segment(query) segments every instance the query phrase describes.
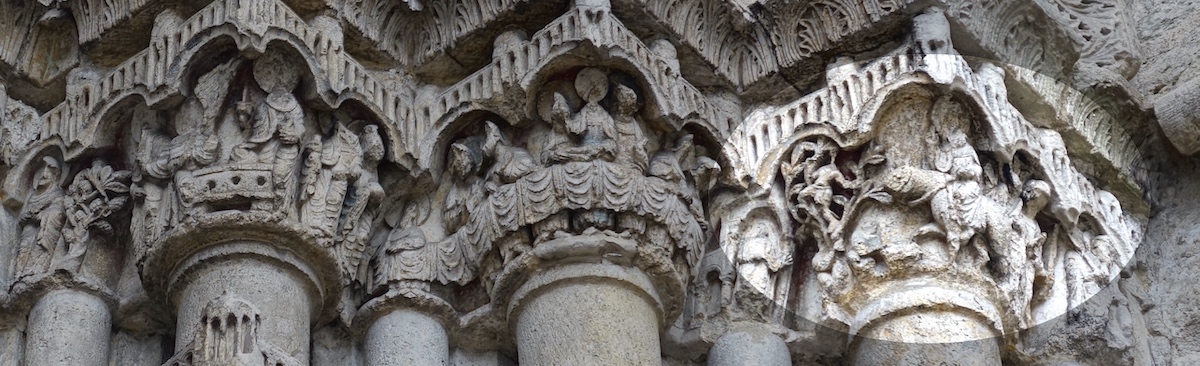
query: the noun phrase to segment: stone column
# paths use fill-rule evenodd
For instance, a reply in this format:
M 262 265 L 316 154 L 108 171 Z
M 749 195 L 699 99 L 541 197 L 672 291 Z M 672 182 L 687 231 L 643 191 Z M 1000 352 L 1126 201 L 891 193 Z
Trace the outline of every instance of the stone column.
M 721 336 L 715 343 L 709 352 L 707 365 L 714 366 L 749 366 L 753 365 L 774 366 L 786 366 L 792 364 L 789 350 L 781 338 L 767 331 L 760 329 L 748 329 L 744 330 L 733 330 Z
M 407 309 L 400 309 L 378 318 L 370 325 L 363 344 L 366 352 L 366 364 L 383 366 L 398 365 L 449 365 L 449 341 L 447 333 L 440 320 L 423 312 Z
M 176 339 L 176 352 L 186 351 L 197 334 L 205 309 L 211 301 L 227 293 L 251 303 L 261 311 L 261 326 L 257 329 L 258 340 L 274 346 L 287 355 L 304 364 L 308 364 L 311 323 L 316 315 L 320 297 L 310 271 L 306 264 L 270 244 L 250 241 L 236 241 L 206 248 L 193 256 L 180 267 L 180 278 L 172 285 L 180 290 L 172 297 L 178 310 Z
M 30 312 L 28 322 L 28 330 L 25 347 L 26 366 L 100 366 L 108 364 L 112 322 L 109 308 L 102 299 L 94 295 L 74 290 L 64 289 L 50 292 L 40 298 Z
M 999 311 L 984 298 L 970 292 L 950 289 L 951 284 L 929 281 L 928 286 L 914 286 L 910 283 L 904 283 L 891 293 L 876 298 L 862 309 L 851 327 L 851 345 L 850 354 L 853 365 L 924 365 L 944 363 L 954 365 L 1001 365 L 1001 323 Z
M 661 310 L 648 277 L 638 269 L 608 264 L 577 264 L 554 268 L 536 273 L 514 294 L 509 318 L 514 319 L 520 364 L 533 366 L 552 365 L 609 365 L 620 364 L 645 365 L 661 363 L 659 328 Z
M 1200 150 L 1200 77 L 1188 81 L 1179 83 L 1174 89 L 1167 93 L 1159 96 L 1154 100 L 1154 109 L 1159 123 L 1169 141 L 1181 152 L 1185 154 L 1193 154 Z
M 853 365 L 867 366 L 872 365 L 937 365 L 942 364 L 968 366 L 1001 366 L 1001 353 L 998 339 L 992 329 L 976 318 L 959 312 L 935 310 L 930 309 L 896 316 L 883 320 L 859 333 L 851 353 Z

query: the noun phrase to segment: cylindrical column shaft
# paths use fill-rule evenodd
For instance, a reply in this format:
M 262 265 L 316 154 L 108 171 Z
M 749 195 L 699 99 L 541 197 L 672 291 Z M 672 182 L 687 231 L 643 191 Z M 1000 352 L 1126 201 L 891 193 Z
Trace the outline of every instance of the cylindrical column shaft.
M 881 320 L 860 332 L 852 355 L 853 365 L 935 365 L 942 364 L 966 366 L 997 366 L 1001 364 L 1000 348 L 994 330 L 978 319 L 958 312 L 944 311 L 920 311 L 898 315 Z
M 767 331 L 754 329 L 756 330 L 742 330 L 732 331 L 721 336 L 713 346 L 709 353 L 707 365 L 714 366 L 750 366 L 754 365 L 771 366 L 787 366 L 792 364 L 789 350 L 783 340 Z
M 306 364 L 309 359 L 310 328 L 315 309 L 315 291 L 307 280 L 296 271 L 287 269 L 276 263 L 271 263 L 251 257 L 223 257 L 196 271 L 180 292 L 178 300 L 178 315 L 176 341 L 176 352 L 182 351 L 189 346 L 200 324 L 204 309 L 211 301 L 228 292 L 256 306 L 261 312 L 261 325 L 257 331 L 258 339 L 273 345 L 292 357 Z
M 111 333 L 111 314 L 106 304 L 98 296 L 73 290 L 55 290 L 41 297 L 31 311 L 28 320 L 28 330 L 25 348 L 26 366 L 99 366 L 108 365 Z
M 653 304 L 645 298 L 639 289 L 611 280 L 589 280 L 564 281 L 548 286 L 531 295 L 517 317 L 516 332 L 518 347 L 519 363 L 523 366 L 574 365 L 656 365 L 661 363 L 658 317 Z
M 447 365 L 449 357 L 449 342 L 447 333 L 439 320 L 427 314 L 411 310 L 397 310 L 374 321 L 368 331 L 364 343 L 367 365 L 391 366 L 404 366 Z

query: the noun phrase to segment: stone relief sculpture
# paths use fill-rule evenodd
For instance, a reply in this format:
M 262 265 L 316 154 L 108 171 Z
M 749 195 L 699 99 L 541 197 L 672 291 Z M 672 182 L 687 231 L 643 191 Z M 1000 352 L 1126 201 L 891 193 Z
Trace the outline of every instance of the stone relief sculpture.
M 254 74 L 259 86 L 269 94 L 248 113 L 245 104 L 240 105 L 243 121 L 248 125 L 249 137 L 233 151 L 233 160 L 243 164 L 265 164 L 270 167 L 271 178 L 277 202 L 273 209 L 281 210 L 290 216 L 295 216 L 294 205 L 297 182 L 293 181 L 292 174 L 300 160 L 300 143 L 305 133 L 304 114 L 296 98 L 292 94 L 298 83 L 299 75 L 295 71 L 295 66 L 282 59 L 277 60 L 268 58 L 256 61 Z
M 613 115 L 623 118 L 622 123 L 631 124 L 630 116 L 636 108 L 636 96 L 628 85 L 614 84 L 603 70 L 590 68 L 581 70 L 574 81 L 574 90 L 548 88 L 538 107 L 549 126 L 550 133 L 541 147 L 544 165 L 537 164 L 526 149 L 511 145 L 493 122 L 486 122 L 486 136 L 466 138 L 451 144 L 447 170 L 469 184 L 448 192 L 444 217 L 449 234 L 445 240 L 429 242 L 400 256 L 412 258 L 407 278 L 430 281 L 461 282 L 471 280 L 474 270 L 470 266 L 498 240 L 507 260 L 520 255 L 541 243 L 566 236 L 605 231 L 620 235 L 654 235 L 650 241 L 656 244 L 699 242 L 701 216 L 691 206 L 700 202 L 687 194 L 696 190 L 687 184 L 696 160 L 690 136 L 683 136 L 673 147 L 662 150 L 648 161 L 631 159 L 646 159 L 644 138 L 638 138 L 641 126 L 626 127 L 624 135 L 634 140 L 618 149 L 618 139 L 622 139 Z M 616 85 L 615 111 L 605 110 L 600 104 Z M 531 238 L 522 239 L 506 232 L 530 224 Z M 579 100 L 583 106 L 573 107 L 568 100 Z M 505 228 L 497 234 L 491 226 Z
M 369 244 L 370 236 L 378 205 L 385 193 L 378 181 L 377 169 L 385 153 L 385 147 L 376 125 L 368 124 L 362 126 L 361 146 L 357 152 L 362 154 L 362 160 L 355 178 L 352 194 L 346 198 L 339 219 L 339 233 L 333 239 L 341 244 L 337 254 L 343 269 L 343 275 L 350 278 L 365 279 L 365 275 L 361 272 L 364 267 L 364 254 Z
M 109 219 L 125 208 L 128 201 L 128 181 L 131 174 L 129 171 L 117 170 L 99 160 L 94 160 L 91 167 L 78 173 L 69 187 L 65 201 L 67 230 L 63 234 L 66 252 L 57 256 L 58 263 L 52 267 L 77 271 L 89 246 L 93 245 L 102 238 L 109 238 L 117 232 Z
M 20 216 L 21 228 L 19 249 L 15 259 L 18 277 L 48 273 L 59 269 L 74 273 L 79 271 L 83 258 L 90 246 L 99 245 L 116 232 L 109 218 L 125 208 L 128 200 L 128 183 L 130 172 L 116 170 L 96 159 L 92 166 L 77 173 L 65 192 L 61 185 L 66 175 L 60 162 L 55 157 L 45 156 L 36 177 L 34 189 L 30 191 Z
M 357 1 L 218 0 L 192 5 L 137 0 L 0 3 L 0 171 L 0 271 L 0 364 L 316 365 L 815 364 L 955 363 L 998 365 L 1187 363 L 1185 357 L 1151 355 L 1186 335 L 1148 332 L 1161 294 L 1148 288 L 1154 253 L 1135 251 L 1163 204 L 1155 201 L 1175 171 L 1159 130 L 1141 128 L 1171 108 L 1145 106 L 1135 91 L 1144 35 L 1135 16 L 1153 6 L 1116 0 L 1007 2 L 807 1 L 592 0 L 536 2 L 499 0 Z M 1044 81 L 1017 66 L 1054 75 Z
M 880 109 L 875 116 L 886 116 L 868 137 L 845 137 L 838 135 L 812 135 L 795 144 L 781 168 L 800 230 L 812 232 L 820 249 L 812 261 L 831 318 L 842 318 L 853 330 L 871 329 L 871 319 L 911 300 L 900 294 L 945 281 L 975 283 L 976 294 L 966 295 L 959 290 L 930 290 L 925 301 L 954 303 L 961 300 L 938 300 L 937 291 L 949 291 L 960 299 L 978 296 L 998 305 L 996 310 L 969 302 L 956 304 L 993 321 L 995 335 L 1035 325 L 1046 318 L 1034 318 L 1035 309 L 1055 308 L 1053 297 L 1082 295 L 1074 306 L 1101 290 L 1095 283 L 1108 281 L 1119 269 L 1108 266 L 1129 257 L 1112 254 L 1129 248 L 1129 238 L 1104 233 L 1128 233 L 1124 220 L 1110 215 L 1110 194 L 1072 178 L 1072 169 L 1047 170 L 1061 155 L 1061 141 L 1046 137 L 1020 120 L 986 111 L 986 120 L 968 109 L 961 97 L 916 89 L 894 93 L 908 99 L 897 107 Z M 1088 247 L 1065 257 L 1048 258 L 1043 254 L 1056 248 Z M 1024 140 L 1023 147 L 1010 150 L 1002 142 Z M 1070 279 L 1054 276 L 1055 267 L 1077 278 Z M 1073 284 L 1062 289 L 1054 282 L 1064 280 Z M 1084 279 L 1103 271 L 1098 282 Z M 848 151 L 846 138 L 859 140 Z M 1103 263 L 1101 271 L 1083 263 Z M 872 294 L 856 306 L 863 293 Z
M 188 347 L 189 351 L 180 354 L 167 361 L 164 365 L 172 366 L 233 365 L 252 365 L 259 364 L 292 366 L 304 364 L 284 354 L 273 346 L 261 340 L 257 335 L 262 319 L 261 313 L 256 306 L 234 294 L 224 293 L 206 306 L 194 343 Z
M 52 255 L 60 248 L 64 247 L 66 222 L 65 192 L 60 185 L 65 181 L 63 168 L 58 160 L 49 156 L 44 158 L 42 167 L 38 172 L 33 190 L 29 194 L 20 215 L 21 227 L 19 250 L 15 258 L 17 272 L 25 274 L 33 274 L 47 269 Z
M 764 294 L 767 298 L 774 299 L 778 277 L 774 276 L 785 266 L 791 265 L 793 261 L 793 254 L 790 242 L 781 231 L 779 224 L 764 216 L 754 216 L 747 228 L 743 229 L 737 255 L 738 269 L 741 278 L 747 285 Z

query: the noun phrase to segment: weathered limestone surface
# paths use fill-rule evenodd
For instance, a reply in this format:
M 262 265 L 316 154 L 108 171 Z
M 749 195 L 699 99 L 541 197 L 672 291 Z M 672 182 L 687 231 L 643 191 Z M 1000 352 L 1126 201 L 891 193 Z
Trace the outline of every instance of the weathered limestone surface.
M 366 363 L 372 365 L 446 365 L 450 356 L 449 343 L 445 329 L 436 318 L 410 310 L 398 310 L 378 319 L 371 325 L 363 342 L 366 353 Z
M 1194 41 L 1200 6 L 1187 1 L 1077 0 L 975 1 L 837 0 L 261 0 L 159 1 L 41 0 L 0 3 L 0 365 L 1005 365 L 1186 365 L 1200 362 L 1200 289 L 1189 273 L 1200 236 L 1200 169 L 1191 154 L 1200 149 L 1200 77 Z
M 30 311 L 27 327 L 25 356 L 27 364 L 50 365 L 105 365 L 108 357 L 111 321 L 111 315 L 106 304 L 95 296 L 70 290 L 58 290 L 45 295 Z M 69 333 L 72 337 L 63 337 Z

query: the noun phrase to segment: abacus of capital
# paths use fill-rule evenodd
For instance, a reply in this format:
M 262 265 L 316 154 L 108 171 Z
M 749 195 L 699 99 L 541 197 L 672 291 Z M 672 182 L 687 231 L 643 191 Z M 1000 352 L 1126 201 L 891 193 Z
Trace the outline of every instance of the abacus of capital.
M 0 365 L 926 365 L 1169 365 L 1191 361 L 1188 315 L 1166 306 L 1200 294 L 1165 270 L 1180 264 L 1154 241 L 1196 241 L 1186 225 L 1193 186 L 1200 72 L 1182 71 L 1169 83 L 1138 69 L 1177 70 L 1147 20 L 1179 9 L 1165 0 L 1137 6 L 1128 1 L 680 0 L 368 0 L 46 1 L 0 3 L 0 284 Z

